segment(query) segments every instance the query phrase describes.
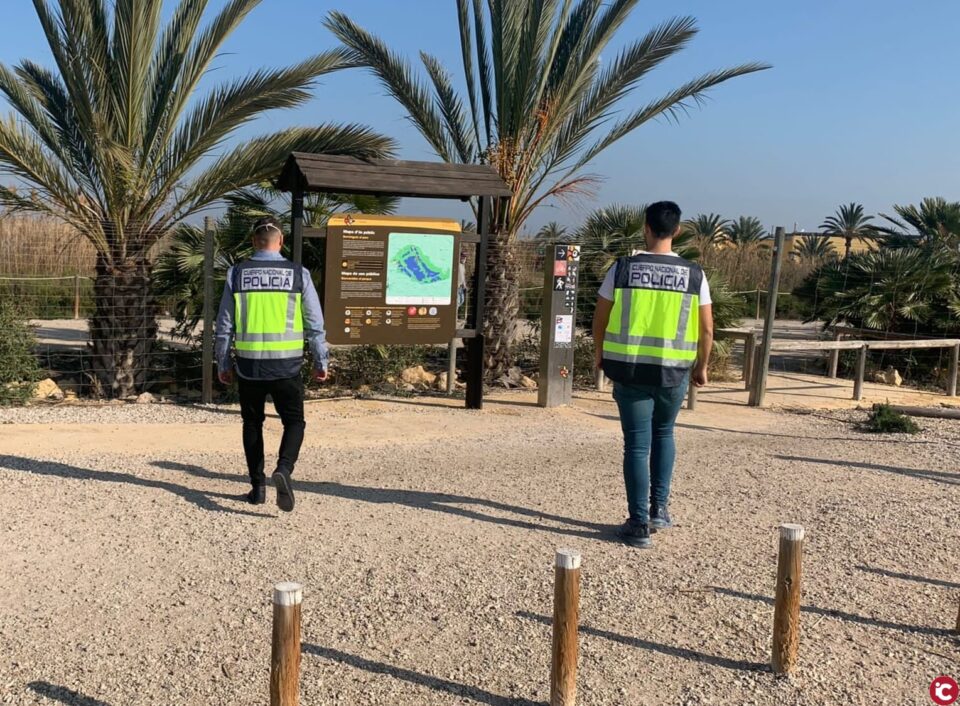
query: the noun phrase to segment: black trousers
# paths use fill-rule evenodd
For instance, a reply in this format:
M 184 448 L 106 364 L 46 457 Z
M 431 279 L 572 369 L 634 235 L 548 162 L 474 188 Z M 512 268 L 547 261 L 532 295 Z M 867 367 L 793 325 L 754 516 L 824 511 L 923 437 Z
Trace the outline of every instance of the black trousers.
M 238 378 L 239 393 L 243 426 L 243 444 L 251 482 L 255 486 L 265 485 L 263 426 L 265 415 L 265 404 L 267 395 L 271 396 L 275 408 L 281 419 L 284 428 L 276 469 L 292 473 L 300 451 L 304 437 L 305 426 L 303 397 L 304 391 L 302 379 L 298 377 L 276 380 L 250 380 Z

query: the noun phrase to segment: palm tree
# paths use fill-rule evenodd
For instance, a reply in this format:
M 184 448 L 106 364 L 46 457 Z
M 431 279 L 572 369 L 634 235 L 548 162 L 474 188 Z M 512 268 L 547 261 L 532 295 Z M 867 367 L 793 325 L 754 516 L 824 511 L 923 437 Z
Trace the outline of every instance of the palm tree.
M 710 214 L 699 214 L 695 217 L 684 222 L 683 230 L 698 243 L 698 247 L 702 250 L 722 244 L 727 240 L 727 228 L 731 221 L 711 212 Z
M 599 154 L 648 121 L 657 117 L 678 118 L 710 89 L 730 79 L 767 68 L 755 63 L 707 73 L 637 108 L 622 109 L 621 104 L 643 78 L 665 60 L 685 48 L 697 32 L 693 18 L 669 19 L 609 58 L 600 59 L 640 0 L 512 0 L 508 2 L 456 0 L 466 96 L 460 96 L 447 69 L 434 56 L 420 52 L 429 84 L 400 55 L 338 11 L 329 14 L 326 24 L 351 51 L 351 59 L 370 68 L 400 105 L 439 157 L 448 162 L 492 164 L 512 189 L 514 197 L 495 208 L 492 222 L 494 237 L 488 261 L 487 369 L 497 378 L 510 366 L 512 344 L 516 337 L 519 300 L 517 262 L 510 249 L 530 215 L 545 201 L 571 199 L 591 192 L 598 180 L 583 170 Z
M 884 244 L 889 247 L 910 247 L 941 248 L 957 250 L 960 245 L 960 202 L 948 202 L 942 197 L 924 198 L 919 207 L 914 205 L 904 206 L 893 206 L 897 216 L 881 215 L 891 226 L 876 226 L 873 231 L 883 236 Z
M 570 238 L 567 232 L 567 228 L 555 221 L 551 221 L 540 228 L 534 238 L 537 242 L 546 243 L 568 242 Z
M 204 235 L 202 229 L 182 222 L 175 230 L 164 251 L 157 259 L 153 274 L 155 293 L 170 303 L 176 322 L 175 332 L 182 337 L 190 337 L 203 315 L 203 293 Z M 221 292 L 228 268 L 254 254 L 249 231 L 254 221 L 264 216 L 273 216 L 285 224 L 289 223 L 289 197 L 284 197 L 267 183 L 239 191 L 226 197 L 228 209 L 214 227 L 214 278 L 216 291 Z M 387 214 L 395 212 L 399 198 L 330 194 L 306 194 L 304 208 L 305 226 L 311 228 L 325 227 L 330 216 L 343 212 Z M 303 263 L 318 280 L 324 271 L 323 245 L 314 239 L 305 239 L 303 246 Z
M 151 290 L 152 263 L 151 248 L 178 223 L 195 215 L 237 189 L 273 177 L 292 150 L 371 156 L 387 154 L 393 142 L 362 127 L 325 125 L 290 129 L 258 137 L 230 149 L 224 144 L 236 131 L 267 111 L 304 105 L 317 78 L 349 64 L 345 50 L 323 52 L 288 68 L 259 70 L 200 96 L 196 94 L 226 40 L 262 0 L 229 0 L 205 28 L 200 25 L 209 0 L 180 0 L 167 14 L 163 0 L 69 0 L 33 1 L 56 67 L 52 70 L 27 60 L 13 68 L 0 64 L 0 88 L 15 114 L 0 121 L 0 171 L 14 177 L 23 189 L 0 185 L 0 205 L 53 216 L 73 226 L 96 247 L 95 309 L 90 321 L 93 366 L 104 393 L 113 397 L 132 395 L 145 384 L 156 339 L 157 302 Z
M 727 240 L 736 248 L 747 251 L 761 249 L 769 246 L 769 237 L 758 217 L 740 216 L 737 220 L 729 223 L 726 229 Z
M 853 240 L 856 239 L 863 242 L 871 238 L 874 232 L 870 223 L 874 216 L 865 216 L 863 205 L 851 202 L 849 205 L 843 205 L 838 208 L 834 215 L 827 217 L 820 227 L 823 232 L 829 235 L 843 237 L 845 242 L 844 259 L 849 258 Z
M 825 235 L 807 234 L 797 240 L 794 247 L 793 254 L 797 259 L 803 262 L 821 262 L 837 257 L 836 249 L 829 236 Z

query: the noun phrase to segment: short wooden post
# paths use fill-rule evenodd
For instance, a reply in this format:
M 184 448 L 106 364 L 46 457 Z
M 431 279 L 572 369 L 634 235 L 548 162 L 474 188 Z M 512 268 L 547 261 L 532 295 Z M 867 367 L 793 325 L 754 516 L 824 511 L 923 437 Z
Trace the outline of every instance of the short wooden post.
M 275 585 L 273 596 L 273 622 L 271 672 L 270 684 L 271 706 L 299 706 L 299 677 L 301 657 L 301 619 L 302 585 L 295 583 L 286 582 Z
M 755 319 L 759 321 L 761 317 L 761 290 L 757 289 L 755 295 L 756 293 L 756 310 Z
M 581 555 L 571 549 L 561 549 L 556 552 L 555 563 L 555 585 L 553 631 L 553 643 L 550 696 L 550 706 L 576 706 L 576 674 L 578 655 L 578 634 Z
M 960 367 L 960 344 L 952 348 L 947 395 L 953 397 L 957 397 L 958 377 L 958 367 Z
M 836 349 L 831 352 L 829 361 L 829 377 L 833 379 L 837 378 L 839 361 L 840 349 Z M 842 333 L 836 332 L 834 335 L 834 340 L 838 341 L 842 340 Z
M 868 349 L 868 345 L 863 345 L 859 350 L 854 387 L 853 399 L 859 401 L 863 399 L 863 390 L 865 377 Z
M 74 303 L 73 318 L 76 320 L 80 318 L 80 275 L 74 275 Z
M 796 666 L 799 641 L 799 633 L 802 561 L 802 548 L 804 537 L 804 527 L 792 524 L 785 524 L 780 527 L 780 535 L 773 636 L 772 665 L 774 673 L 788 673 Z
M 696 409 L 698 389 L 697 386 L 690 382 L 688 390 L 687 403 L 687 408 L 689 411 L 693 411 Z
M 597 368 L 595 375 L 595 379 L 596 389 L 599 392 L 606 392 L 606 379 L 605 374 L 602 368 Z
M 752 383 L 756 351 L 756 334 L 751 332 L 744 341 L 743 378 L 746 390 L 750 390 Z

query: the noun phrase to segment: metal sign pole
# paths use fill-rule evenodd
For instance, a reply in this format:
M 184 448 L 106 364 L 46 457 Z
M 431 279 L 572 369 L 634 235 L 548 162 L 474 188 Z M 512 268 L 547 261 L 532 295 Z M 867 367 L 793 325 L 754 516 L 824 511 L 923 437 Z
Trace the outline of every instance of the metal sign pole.
M 576 324 L 576 303 L 580 258 L 580 246 L 556 244 L 550 247 L 544 266 L 544 292 L 541 322 L 541 345 L 538 405 L 542 407 L 554 407 L 570 404 L 572 399 Z

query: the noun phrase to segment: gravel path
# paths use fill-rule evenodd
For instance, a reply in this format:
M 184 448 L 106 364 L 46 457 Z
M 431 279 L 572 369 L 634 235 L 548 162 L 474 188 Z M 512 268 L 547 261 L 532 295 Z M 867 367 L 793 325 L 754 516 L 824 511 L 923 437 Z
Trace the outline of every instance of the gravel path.
M 850 423 L 856 412 L 800 416 L 709 404 L 682 416 L 673 508 L 678 527 L 655 535 L 653 550 L 634 550 L 610 539 L 624 512 L 615 408 L 606 396 L 585 395 L 572 410 L 539 411 L 519 396 L 493 402 L 481 413 L 395 402 L 329 402 L 310 405 L 309 437 L 296 478 L 298 510 L 282 517 L 272 505 L 245 507 L 238 420 L 233 411 L 164 406 L 0 411 L 0 596 L 0 703 L 84 706 L 250 706 L 267 703 L 271 585 L 287 578 L 305 584 L 302 704 L 421 706 L 468 704 L 535 706 L 547 702 L 553 553 L 561 545 L 583 553 L 580 705 L 728 704 L 733 705 L 928 704 L 927 686 L 941 672 L 960 677 L 960 642 L 951 634 L 960 598 L 960 424 L 923 420 L 925 433 L 908 439 L 861 434 Z M 790 679 L 776 678 L 768 671 L 777 524 L 796 521 L 807 527 L 800 668 Z

